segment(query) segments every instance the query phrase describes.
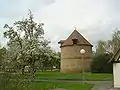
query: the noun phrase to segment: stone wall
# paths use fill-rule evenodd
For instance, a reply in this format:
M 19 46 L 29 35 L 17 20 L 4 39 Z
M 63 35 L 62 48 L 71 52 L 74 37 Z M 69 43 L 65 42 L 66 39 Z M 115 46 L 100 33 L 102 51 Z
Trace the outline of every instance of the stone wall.
M 78 72 L 82 72 L 83 68 L 85 71 L 89 71 L 90 69 L 90 65 L 92 58 L 92 47 L 90 46 L 80 46 L 75 45 L 71 46 L 61 47 L 61 72 L 63 73 Z M 82 48 L 85 49 L 86 52 L 83 56 L 80 52 L 80 51 Z M 83 57 L 83 62 L 82 60 Z

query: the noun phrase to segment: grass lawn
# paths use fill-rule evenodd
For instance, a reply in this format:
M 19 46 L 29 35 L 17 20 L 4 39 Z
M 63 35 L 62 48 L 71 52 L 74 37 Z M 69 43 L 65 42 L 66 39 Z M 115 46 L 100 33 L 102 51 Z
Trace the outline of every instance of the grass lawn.
M 61 82 L 30 82 L 28 85 L 27 82 L 20 82 L 22 83 L 18 82 L 12 82 L 8 84 L 6 88 L 4 88 L 0 87 L 0 90 L 51 90 L 57 88 L 63 88 L 69 90 L 92 90 L 90 89 L 94 86 L 91 84 L 85 84 L 77 83 L 67 82 L 69 83 Z
M 91 84 L 87 84 L 73 83 L 68 83 L 54 82 L 33 82 L 29 88 L 28 90 L 50 90 L 56 88 L 64 88 L 68 90 L 92 90 L 90 89 L 94 86 Z
M 69 74 L 65 74 L 58 72 L 52 72 L 49 71 L 45 72 L 37 72 L 36 74 L 36 78 L 39 79 L 51 79 L 49 80 L 56 79 L 69 79 L 67 80 L 71 79 L 76 80 L 80 80 L 82 78 L 82 74 L 80 73 Z M 86 73 L 84 74 L 85 80 L 98 80 L 103 81 L 108 80 L 112 80 L 113 78 L 112 74 L 101 74 L 95 73 L 97 74 L 93 73 Z
M 26 77 L 26 79 L 29 78 L 29 75 L 12 74 L 11 76 L 10 74 L 11 78 L 15 79 L 14 78 L 17 80 L 15 81 L 13 79 L 12 83 L 10 83 L 7 85 L 11 87 L 11 89 L 0 89 L 0 90 L 50 90 L 56 88 L 64 88 L 68 90 L 91 90 L 91 88 L 95 85 L 91 84 L 84 84 L 76 82 L 53 82 L 47 81 L 49 82 L 44 82 L 38 81 L 40 82 L 34 81 L 29 83 L 27 82 L 28 81 L 24 82 L 20 80 L 21 81 L 16 81 L 23 78 L 25 79 Z M 50 80 L 58 80 L 56 79 L 61 80 L 59 79 L 63 80 L 61 79 L 66 80 L 64 79 L 68 80 L 66 79 L 70 80 L 68 79 L 72 80 L 70 79 L 76 80 L 80 80 L 82 78 L 82 74 L 80 73 L 69 74 L 65 74 L 58 72 L 52 72 L 49 71 L 45 72 L 36 72 L 36 74 L 35 78 L 39 80 L 41 79 L 41 80 L 45 79 Z M 112 74 L 97 74 L 89 73 L 85 73 L 84 75 L 86 80 L 112 80 Z M 4 78 L 2 82 L 4 87 L 4 80 L 6 84 L 6 82 Z M 8 76 L 3 75 L 1 78 L 1 79 L 6 77 Z M 14 89 L 10 86 L 12 86 L 13 84 L 13 87 L 17 89 L 15 89 Z M 16 88 L 16 85 L 17 86 L 19 87 Z M 2 84 L 1 85 L 2 87 Z

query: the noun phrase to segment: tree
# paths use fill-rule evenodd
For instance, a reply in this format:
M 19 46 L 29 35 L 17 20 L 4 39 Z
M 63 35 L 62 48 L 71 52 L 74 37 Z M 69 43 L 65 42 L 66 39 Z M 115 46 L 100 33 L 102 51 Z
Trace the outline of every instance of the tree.
M 120 31 L 117 29 L 116 29 L 113 34 L 111 39 L 106 41 L 99 40 L 97 44 L 96 50 L 96 54 L 102 54 L 106 52 L 113 53 L 115 53 L 120 47 Z
M 42 71 L 47 70 L 47 69 L 52 71 L 54 69 L 52 68 L 60 69 L 60 53 L 57 53 L 52 50 L 51 49 L 50 47 L 49 49 L 48 49 L 44 52 L 42 56 L 42 60 L 40 60 L 41 62 L 42 63 L 40 69 L 41 67 Z
M 106 63 L 110 60 L 111 57 L 120 47 L 120 32 L 117 28 L 112 35 L 112 38 L 109 40 L 105 41 L 99 40 L 97 45 L 95 54 L 93 58 L 92 64 L 91 68 L 92 66 L 92 72 L 111 72 L 112 70 L 111 71 L 112 67 L 111 69 L 112 66 L 109 64 Z M 109 55 L 111 55 L 111 56 L 108 56 L 104 55 L 107 53 L 109 53 Z M 109 59 L 107 59 L 108 57 Z M 109 66 L 109 70 L 108 68 Z M 107 67 L 107 71 L 106 69 Z
M 107 54 L 109 53 L 102 53 L 104 54 L 95 55 L 97 56 L 93 57 L 93 60 L 91 64 L 91 71 L 94 73 L 112 73 L 112 63 L 108 63 L 108 62 L 110 59 L 112 55 L 112 53 Z
M 6 52 L 7 51 L 5 47 L 1 47 L 0 50 L 0 63 L 1 61 L 0 66 L 0 71 L 4 70 L 3 69 L 4 64 L 4 60 Z
M 50 64 L 51 67 L 51 71 L 53 68 L 54 66 L 54 68 L 59 70 L 60 68 L 60 52 L 54 52 L 50 54 L 50 60 L 51 66 Z
M 107 43 L 103 42 L 105 41 L 99 40 L 97 44 L 96 51 L 97 56 L 98 54 L 102 54 L 106 52 L 105 44 Z
M 120 31 L 117 29 L 116 29 L 113 34 L 112 37 L 112 39 L 110 40 L 105 41 L 99 40 L 97 44 L 96 50 L 96 54 L 102 54 L 106 52 L 113 53 L 115 53 L 120 47 Z
M 16 62 L 19 66 L 21 69 L 23 75 L 24 73 L 25 66 L 30 66 L 30 71 L 34 77 L 35 70 L 36 72 L 35 67 L 35 62 L 38 60 L 42 60 L 42 56 L 44 52 L 48 47 L 48 45 L 50 42 L 44 38 L 44 34 L 43 25 L 45 24 L 41 23 L 37 24 L 34 20 L 33 16 L 30 10 L 28 16 L 28 18 L 24 19 L 21 21 L 16 21 L 13 25 L 12 27 L 7 24 L 5 24 L 4 28 L 6 28 L 6 31 L 4 32 L 4 36 L 9 39 L 8 44 L 8 51 L 10 55 L 7 55 L 8 58 L 12 61 Z
M 62 53 L 58 52 L 56 53 L 55 54 L 55 67 L 60 70 L 60 60 L 61 54 Z
M 120 31 L 117 29 L 116 29 L 113 34 L 112 37 L 112 39 L 107 41 L 107 48 L 109 52 L 115 53 L 120 47 Z

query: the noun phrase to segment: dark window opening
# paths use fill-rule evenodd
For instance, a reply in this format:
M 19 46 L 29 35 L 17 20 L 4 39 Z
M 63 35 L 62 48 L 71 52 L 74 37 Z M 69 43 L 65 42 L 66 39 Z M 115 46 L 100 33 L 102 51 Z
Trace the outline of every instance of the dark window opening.
M 79 39 L 72 39 L 73 43 L 73 44 L 77 44 L 78 40 Z

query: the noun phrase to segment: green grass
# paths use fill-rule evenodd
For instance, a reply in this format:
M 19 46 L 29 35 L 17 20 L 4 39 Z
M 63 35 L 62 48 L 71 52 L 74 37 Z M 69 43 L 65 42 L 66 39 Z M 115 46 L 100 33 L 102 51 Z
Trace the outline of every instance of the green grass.
M 17 80 L 15 82 L 14 80 L 8 84 L 8 87 L 11 87 L 8 89 L 0 89 L 3 90 L 50 90 L 56 88 L 64 88 L 68 90 L 91 90 L 91 89 L 93 86 L 93 84 L 84 84 L 77 82 L 49 82 L 51 81 L 45 82 L 34 82 L 36 81 L 32 82 L 24 82 L 18 79 L 24 79 L 22 78 L 26 79 L 28 78 L 29 80 L 30 75 L 28 74 L 23 75 L 19 74 L 13 74 L 9 76 L 12 76 L 10 77 Z M 75 80 L 81 80 L 82 76 L 82 74 L 81 73 L 65 74 L 58 72 L 52 72 L 48 71 L 46 72 L 36 72 L 36 76 L 35 78 L 39 80 L 41 79 L 42 81 L 42 79 L 53 80 L 63 80 L 61 79 L 66 80 L 64 79 L 68 80 L 66 79 L 70 80 L 68 79 L 72 80 L 70 79 Z M 89 73 L 85 73 L 84 75 L 86 80 L 92 80 L 90 81 L 95 80 L 101 81 L 104 80 L 112 80 L 112 74 L 97 74 Z M 6 76 L 4 75 L 0 78 L 3 79 L 2 84 L 4 80 L 6 82 L 3 78 L 7 77 L 10 75 Z M 18 80 L 20 81 L 17 81 Z
M 94 86 L 91 84 L 87 84 L 73 83 L 68 83 L 54 82 L 34 82 L 34 84 L 33 82 L 29 88 L 29 90 L 50 90 L 56 88 L 64 88 L 68 90 L 92 90 L 90 89 Z
M 69 90 L 91 90 L 91 89 L 93 86 L 93 84 L 89 84 L 85 83 L 85 84 L 80 83 L 66 82 L 34 82 L 36 81 L 32 82 L 28 82 L 24 81 L 26 82 L 20 81 L 22 82 L 18 81 L 19 82 L 14 81 L 12 82 L 11 82 L 7 85 L 8 86 L 4 88 L 0 87 L 0 90 L 51 90 L 57 88 L 63 88 Z
M 82 78 L 82 73 L 77 73 L 69 74 L 65 74 L 58 72 L 37 72 L 36 74 L 36 78 L 39 79 L 47 79 L 51 80 L 56 79 L 67 79 L 70 80 L 68 79 L 72 80 L 70 79 L 77 80 L 81 80 Z M 100 81 L 111 80 L 113 79 L 112 76 L 113 78 L 112 74 L 103 74 L 99 73 L 101 74 L 95 73 L 86 73 L 84 74 L 85 80 L 96 80 Z

